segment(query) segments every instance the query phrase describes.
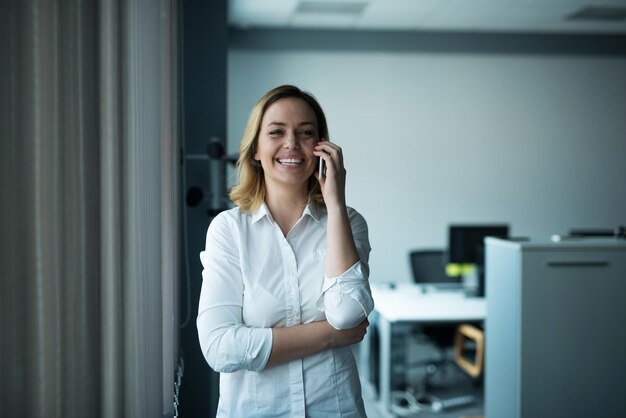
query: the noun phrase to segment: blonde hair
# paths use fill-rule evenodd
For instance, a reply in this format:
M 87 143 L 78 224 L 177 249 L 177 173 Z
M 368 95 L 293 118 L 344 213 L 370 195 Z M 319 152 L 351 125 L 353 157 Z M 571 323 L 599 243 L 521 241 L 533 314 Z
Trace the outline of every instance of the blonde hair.
M 272 104 L 281 99 L 288 98 L 297 98 L 303 100 L 311 107 L 317 118 L 318 138 L 328 138 L 328 130 L 325 116 L 321 107 L 312 94 L 302 91 L 298 87 L 290 85 L 282 85 L 271 90 L 262 97 L 253 108 L 240 143 L 240 154 L 237 164 L 237 184 L 233 186 L 229 195 L 230 199 L 245 213 L 253 212 L 259 208 L 264 201 L 266 194 L 263 170 L 259 162 L 254 159 L 256 152 L 261 122 L 267 109 Z M 308 182 L 308 196 L 314 203 L 324 204 L 319 182 L 312 174 Z

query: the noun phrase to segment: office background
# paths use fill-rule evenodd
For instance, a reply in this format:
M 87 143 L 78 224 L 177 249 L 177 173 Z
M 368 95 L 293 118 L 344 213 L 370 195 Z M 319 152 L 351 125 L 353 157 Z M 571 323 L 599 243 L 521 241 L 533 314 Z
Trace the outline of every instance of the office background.
M 228 150 L 235 153 L 250 110 L 261 95 L 278 84 L 293 83 L 315 94 L 328 116 L 331 139 L 342 146 L 346 155 L 348 204 L 362 212 L 370 226 L 372 281 L 409 281 L 408 250 L 418 247 L 444 246 L 449 222 L 510 222 L 513 235 L 545 237 L 576 227 L 611 228 L 623 221 L 626 205 L 626 51 L 612 37 L 506 34 L 422 34 L 370 32 L 251 30 L 232 31 L 228 57 Z
M 16 416 L 172 416 L 180 406 L 180 416 L 197 416 L 216 407 L 217 379 L 201 356 L 194 325 L 201 275 L 198 257 L 209 221 L 207 198 L 192 208 L 183 199 L 190 186 L 208 188 L 212 178 L 206 149 L 210 139 L 226 140 L 229 153 L 235 151 L 248 114 L 255 101 L 271 87 L 292 82 L 316 94 L 327 112 L 333 138 L 347 150 L 348 200 L 369 220 L 372 244 L 372 281 L 408 280 L 408 249 L 423 246 L 443 246 L 448 222 L 509 221 L 516 235 L 545 236 L 574 226 L 609 227 L 622 222 L 626 207 L 624 154 L 626 146 L 626 44 L 623 36 L 511 34 L 240 30 L 227 27 L 227 1 L 126 0 L 115 2 L 12 0 L 0 2 L 1 99 L 0 206 L 0 320 L 3 327 L 0 396 L 3 411 Z

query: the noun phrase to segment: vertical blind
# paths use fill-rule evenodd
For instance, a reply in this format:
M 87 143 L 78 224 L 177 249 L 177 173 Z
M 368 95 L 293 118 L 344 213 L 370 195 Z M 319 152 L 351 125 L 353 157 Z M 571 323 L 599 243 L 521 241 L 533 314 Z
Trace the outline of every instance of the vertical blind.
M 178 229 L 177 2 L 173 0 L 99 1 L 69 0 L 5 0 L 0 7 L 0 90 L 0 193 L 0 259 L 1 359 L 0 415 L 38 417 L 122 417 L 165 416 L 172 412 L 174 373 L 178 349 Z

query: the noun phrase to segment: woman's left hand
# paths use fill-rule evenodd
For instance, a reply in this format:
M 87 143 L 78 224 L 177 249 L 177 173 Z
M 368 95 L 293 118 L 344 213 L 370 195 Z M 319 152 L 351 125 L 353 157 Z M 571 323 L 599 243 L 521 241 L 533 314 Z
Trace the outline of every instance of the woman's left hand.
M 343 161 L 343 155 L 341 147 L 327 140 L 323 139 L 315 146 L 314 155 L 324 159 L 325 163 L 325 174 L 321 179 L 316 169 L 315 176 L 320 183 L 321 189 L 327 208 L 334 207 L 345 207 L 345 192 L 346 172 Z

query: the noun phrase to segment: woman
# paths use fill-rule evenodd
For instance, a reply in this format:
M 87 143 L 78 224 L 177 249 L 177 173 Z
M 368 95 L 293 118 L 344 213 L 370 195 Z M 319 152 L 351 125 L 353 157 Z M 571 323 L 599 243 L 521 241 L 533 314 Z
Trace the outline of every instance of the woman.
M 217 417 L 365 417 L 356 365 L 349 346 L 362 340 L 368 325 L 367 316 L 374 307 L 368 280 L 368 260 L 370 249 L 366 222 L 362 216 L 345 204 L 345 173 L 341 148 L 330 142 L 324 113 L 314 97 L 293 86 L 280 86 L 267 93 L 254 107 L 241 142 L 238 166 L 238 182 L 229 195 L 237 207 L 219 214 L 209 226 L 205 250 L 200 255 L 204 270 L 197 322 L 200 344 L 208 364 L 220 374 L 220 396 Z M 317 169 L 320 157 L 325 162 L 325 174 L 321 176 Z

